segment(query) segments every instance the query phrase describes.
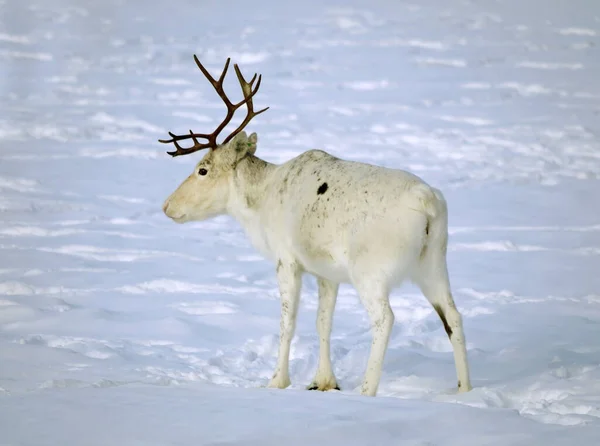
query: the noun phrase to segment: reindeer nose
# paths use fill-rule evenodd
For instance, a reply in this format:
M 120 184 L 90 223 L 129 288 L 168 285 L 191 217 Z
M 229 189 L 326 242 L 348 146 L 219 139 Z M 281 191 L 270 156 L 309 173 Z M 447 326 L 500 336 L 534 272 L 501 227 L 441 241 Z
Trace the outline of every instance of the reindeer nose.
M 169 202 L 167 201 L 166 200 L 162 207 L 163 211 L 167 216 L 168 214 Z

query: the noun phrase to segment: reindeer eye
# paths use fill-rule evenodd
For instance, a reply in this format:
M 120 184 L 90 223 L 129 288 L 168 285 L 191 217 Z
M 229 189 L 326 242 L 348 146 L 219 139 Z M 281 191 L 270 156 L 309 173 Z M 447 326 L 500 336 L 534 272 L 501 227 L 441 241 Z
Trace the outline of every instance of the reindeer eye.
M 198 173 L 200 173 L 198 174 L 203 176 L 207 174 L 209 172 L 204 168 L 200 168 L 198 172 Z

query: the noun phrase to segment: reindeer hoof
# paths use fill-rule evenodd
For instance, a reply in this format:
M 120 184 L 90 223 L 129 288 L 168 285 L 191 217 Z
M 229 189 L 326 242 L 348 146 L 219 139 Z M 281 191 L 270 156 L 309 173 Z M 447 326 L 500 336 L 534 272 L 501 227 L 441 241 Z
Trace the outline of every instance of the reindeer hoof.
M 307 390 L 315 390 L 324 391 L 335 390 L 339 391 L 341 390 L 339 386 L 340 385 L 335 384 L 335 386 L 320 386 L 316 383 L 311 383 L 307 388 Z

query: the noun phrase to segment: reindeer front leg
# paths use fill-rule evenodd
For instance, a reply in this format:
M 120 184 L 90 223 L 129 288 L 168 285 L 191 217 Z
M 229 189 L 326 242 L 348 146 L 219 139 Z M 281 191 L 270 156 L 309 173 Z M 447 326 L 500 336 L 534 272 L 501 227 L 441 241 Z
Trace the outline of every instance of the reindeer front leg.
M 279 260 L 277 267 L 277 276 L 281 298 L 280 340 L 277 365 L 273 377 L 269 383 L 268 387 L 282 389 L 288 387 L 291 383 L 289 376 L 289 358 L 291 342 L 295 331 L 296 319 L 301 287 L 301 272 L 299 266 L 294 262 Z

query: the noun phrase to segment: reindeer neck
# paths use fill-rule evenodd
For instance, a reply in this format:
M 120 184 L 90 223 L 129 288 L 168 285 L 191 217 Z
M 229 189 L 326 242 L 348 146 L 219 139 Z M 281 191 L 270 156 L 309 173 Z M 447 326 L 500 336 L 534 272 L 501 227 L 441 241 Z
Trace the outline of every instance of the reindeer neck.
M 251 229 L 247 226 L 255 224 L 254 220 L 259 218 L 260 210 L 262 207 L 271 174 L 277 166 L 267 162 L 253 155 L 248 155 L 240 161 L 236 167 L 231 186 L 230 198 L 228 205 L 228 213 L 235 218 L 248 230 Z

